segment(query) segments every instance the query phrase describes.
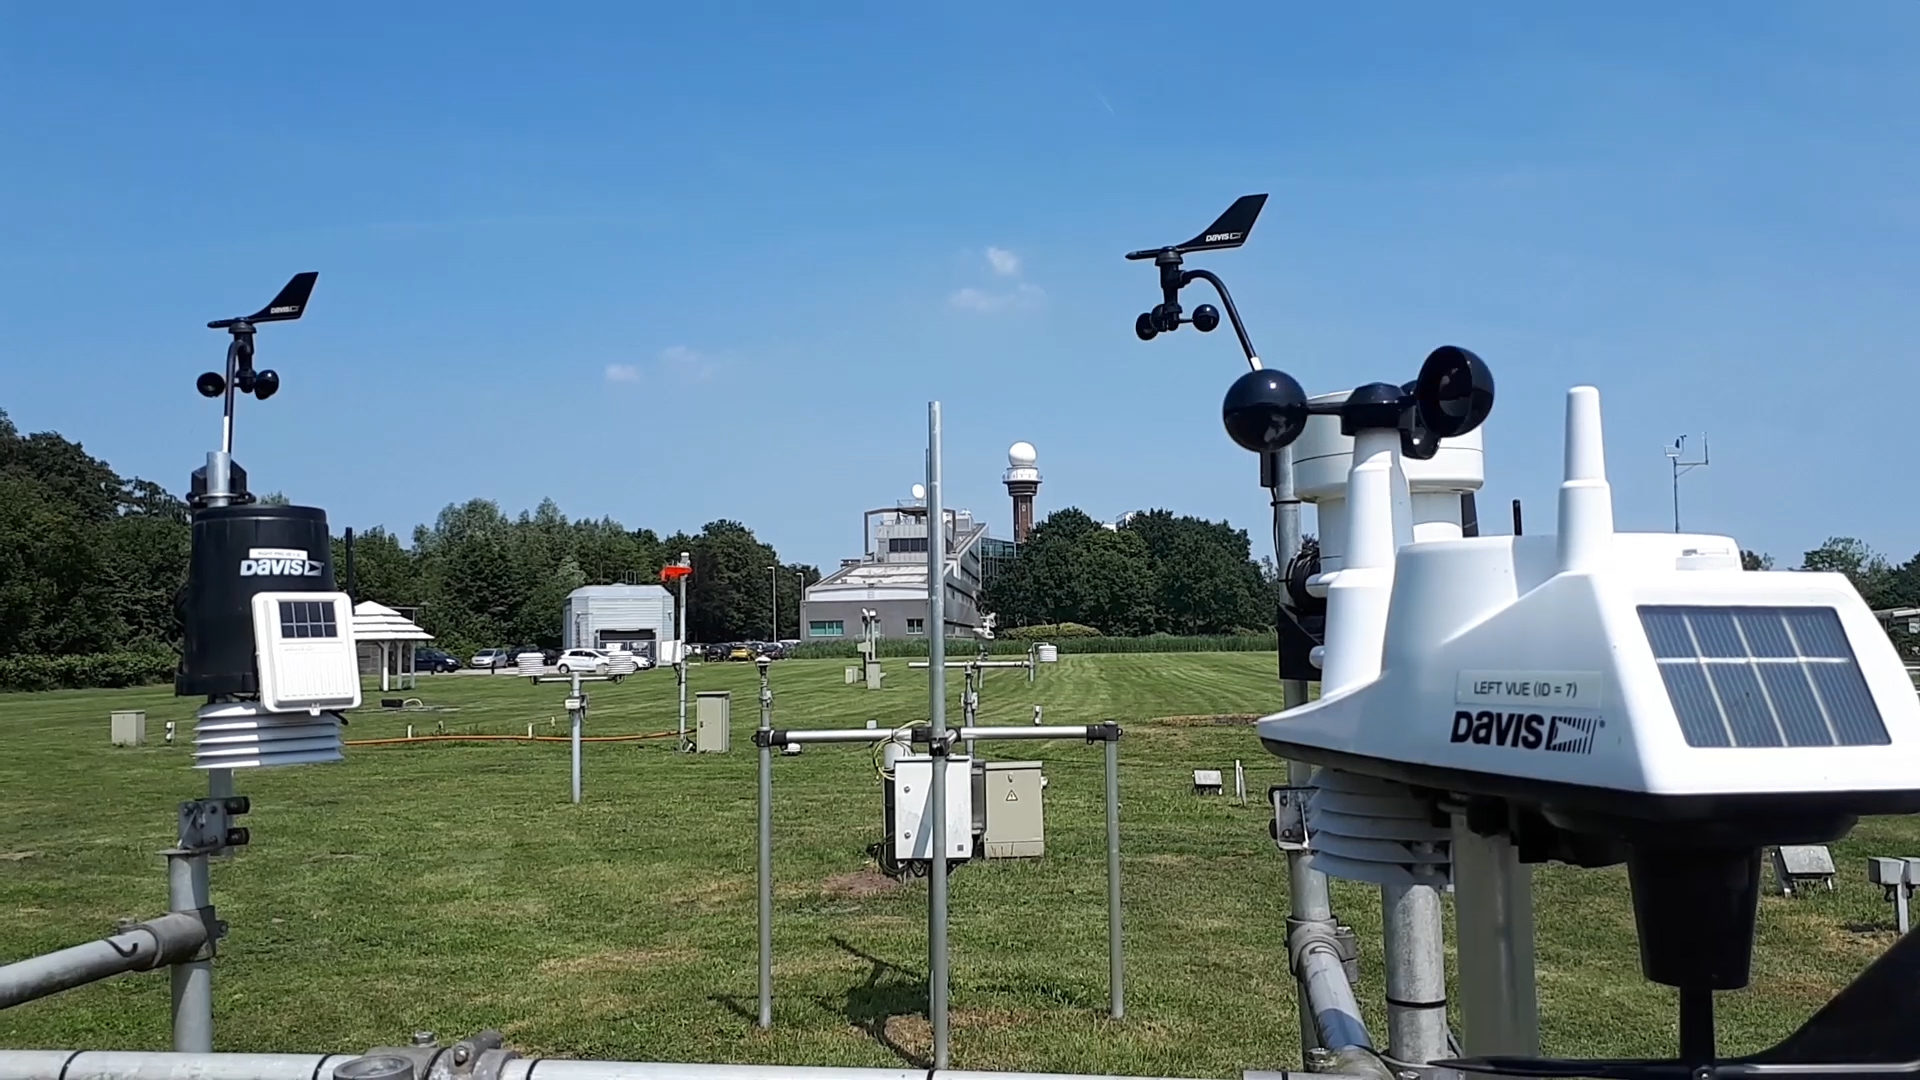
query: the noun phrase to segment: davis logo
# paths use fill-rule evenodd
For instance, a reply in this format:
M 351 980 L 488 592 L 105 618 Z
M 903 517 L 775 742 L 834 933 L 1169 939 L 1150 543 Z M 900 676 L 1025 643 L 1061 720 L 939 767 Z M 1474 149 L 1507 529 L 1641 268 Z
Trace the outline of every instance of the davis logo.
M 1592 753 L 1595 734 L 1601 724 L 1600 717 L 1592 715 L 1559 715 L 1535 713 L 1457 710 L 1454 715 L 1450 742 L 1503 746 L 1512 748 L 1587 755 Z
M 320 577 L 324 571 L 324 564 L 303 558 L 272 558 L 242 559 L 239 564 L 239 575 L 243 577 L 257 576 L 266 577 Z

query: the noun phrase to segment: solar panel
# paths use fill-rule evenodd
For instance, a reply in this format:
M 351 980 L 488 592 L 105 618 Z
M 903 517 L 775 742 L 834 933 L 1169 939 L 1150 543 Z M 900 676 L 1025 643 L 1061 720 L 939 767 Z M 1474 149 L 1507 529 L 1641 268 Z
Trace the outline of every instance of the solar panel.
M 1891 741 L 1834 609 L 1823 607 L 1723 607 L 1643 605 L 1638 610 L 1685 739 L 1693 747 L 1793 747 L 1887 745 Z
M 338 638 L 338 627 L 333 603 L 329 601 L 293 601 L 283 600 L 278 603 L 282 637 L 287 639 L 306 638 Z

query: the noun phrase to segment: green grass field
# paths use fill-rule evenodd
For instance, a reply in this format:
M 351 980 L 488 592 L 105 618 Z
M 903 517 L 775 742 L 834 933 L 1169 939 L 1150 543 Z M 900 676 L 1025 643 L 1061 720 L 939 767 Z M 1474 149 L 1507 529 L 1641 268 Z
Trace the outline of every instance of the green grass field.
M 879 786 L 864 748 L 817 747 L 775 762 L 775 1031 L 755 1032 L 754 775 L 755 671 L 740 663 L 693 668 L 692 689 L 734 692 L 734 752 L 676 756 L 669 741 L 588 746 L 584 806 L 570 805 L 565 744 L 445 744 L 351 749 L 347 763 L 241 774 L 254 843 L 213 870 L 214 902 L 233 926 L 216 966 L 216 1047 L 232 1051 L 356 1051 L 429 1028 L 449 1038 L 496 1026 L 524 1053 L 628 1059 L 895 1066 L 925 1053 L 925 881 L 896 885 L 870 872 L 863 849 L 878 836 Z M 1073 742 L 998 744 L 989 756 L 1044 758 L 1048 777 L 1046 858 L 973 864 L 952 875 L 953 1065 L 964 1068 L 1219 1076 L 1299 1064 L 1293 993 L 1284 955 L 1285 868 L 1267 836 L 1264 790 L 1284 775 L 1244 726 L 1211 719 L 1274 708 L 1273 660 L 1260 653 L 1064 657 L 1030 686 L 1016 670 L 990 674 L 982 699 L 986 722 L 1027 723 L 1037 701 L 1051 723 L 1120 720 L 1129 1018 L 1106 1020 L 1105 884 L 1099 748 Z M 146 708 L 151 739 L 192 709 L 163 689 L 0 695 L 0 961 L 72 944 L 162 909 L 175 802 L 205 790 L 182 746 L 109 747 L 108 711 Z M 1673 994 L 1642 981 L 1623 871 L 1538 870 L 1539 986 L 1546 1051 L 1566 1055 L 1666 1055 L 1675 1039 Z M 1862 875 L 1864 855 L 1920 853 L 1911 821 L 1874 820 L 1837 848 L 1838 890 L 1763 902 L 1752 989 L 1721 998 L 1723 1047 L 1756 1049 L 1792 1029 L 1892 941 L 1891 908 Z M 0 1047 L 167 1048 L 167 978 L 131 975 L 0 1013 Z M 350 739 L 432 730 L 565 733 L 564 687 L 500 677 L 424 676 L 416 696 L 456 712 L 353 716 Z M 785 727 L 892 725 L 925 716 L 926 676 L 893 661 L 884 692 L 842 686 L 840 662 L 791 660 L 775 666 L 776 724 Z M 593 687 L 589 735 L 672 728 L 673 677 L 658 671 Z M 1336 906 L 1363 941 L 1362 1001 L 1381 1032 L 1378 892 L 1336 882 Z M 1190 769 L 1231 765 L 1246 762 L 1252 801 L 1193 796 Z

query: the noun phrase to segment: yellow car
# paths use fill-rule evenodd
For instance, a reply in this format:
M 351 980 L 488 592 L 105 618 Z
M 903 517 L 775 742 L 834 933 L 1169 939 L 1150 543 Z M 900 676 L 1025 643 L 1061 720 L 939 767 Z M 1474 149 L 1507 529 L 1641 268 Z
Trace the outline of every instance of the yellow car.
M 730 661 L 749 661 L 754 659 L 756 653 L 746 645 L 734 645 L 727 656 Z

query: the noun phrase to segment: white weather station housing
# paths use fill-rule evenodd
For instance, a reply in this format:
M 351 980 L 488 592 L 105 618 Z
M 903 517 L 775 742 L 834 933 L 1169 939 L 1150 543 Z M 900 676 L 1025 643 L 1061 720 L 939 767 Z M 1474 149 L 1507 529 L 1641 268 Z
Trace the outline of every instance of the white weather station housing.
M 1322 682 L 1320 699 L 1262 719 L 1257 733 L 1272 753 L 1316 766 L 1300 838 L 1320 873 L 1383 885 L 1390 929 L 1427 931 L 1436 888 L 1459 886 L 1463 940 L 1488 905 L 1512 907 L 1513 896 L 1491 896 L 1517 861 L 1629 866 L 1646 976 L 1681 990 L 1681 1062 L 1696 1068 L 1713 1059 L 1712 992 L 1747 984 L 1763 845 L 1837 840 L 1863 814 L 1920 810 L 1913 763 L 1920 746 L 1920 699 L 1870 609 L 1841 574 L 1743 571 L 1737 545 L 1727 536 L 1616 533 L 1605 469 L 1599 391 L 1580 386 L 1568 392 L 1557 535 L 1466 536 L 1459 494 L 1480 486 L 1477 430 L 1493 407 L 1493 378 L 1473 353 L 1448 346 L 1431 353 L 1414 384 L 1374 384 L 1310 400 L 1287 374 L 1256 368 L 1235 384 L 1222 413 L 1234 440 L 1261 453 L 1296 452 L 1300 496 L 1318 502 L 1327 548 L 1305 591 L 1325 601 L 1323 644 L 1311 652 Z M 1424 1007 L 1430 1040 L 1445 1040 L 1443 983 L 1425 1001 L 1389 1000 L 1417 1042 Z M 1450 1063 L 1473 1071 L 1542 1076 L 1597 1065 L 1488 1057 Z M 1462 996 L 1485 1011 L 1531 1003 L 1531 988 L 1464 986 Z M 1413 932 L 1402 953 L 1438 952 L 1438 932 Z M 1477 881 L 1455 870 L 1456 853 L 1473 847 Z M 1403 967 L 1439 971 L 1436 957 L 1402 956 Z M 1482 977 L 1532 981 L 1517 965 Z M 1325 473 L 1344 464 L 1344 492 Z

